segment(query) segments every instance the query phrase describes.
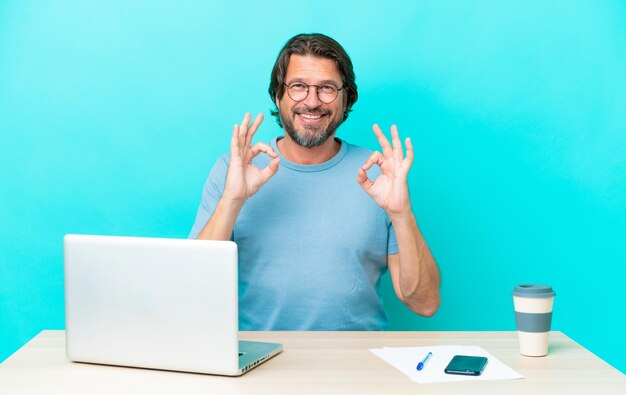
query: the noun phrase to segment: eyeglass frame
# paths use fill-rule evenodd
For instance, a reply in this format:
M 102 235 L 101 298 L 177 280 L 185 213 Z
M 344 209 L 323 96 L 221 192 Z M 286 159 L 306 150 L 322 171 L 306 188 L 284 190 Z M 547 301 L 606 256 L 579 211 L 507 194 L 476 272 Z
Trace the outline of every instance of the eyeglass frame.
M 310 87 L 315 87 L 316 95 L 318 99 L 321 102 L 325 104 L 330 104 L 334 102 L 337 98 L 339 96 L 339 92 L 345 88 L 345 84 L 340 88 L 335 87 L 333 84 L 327 83 L 319 85 L 307 84 L 301 81 L 295 81 L 290 84 L 283 83 L 283 85 L 287 87 L 287 93 L 291 100 L 297 102 L 301 102 L 307 99 L 310 91 Z M 319 92 L 319 87 L 324 85 L 333 86 L 337 90 L 335 98 L 329 102 L 325 102 L 321 99 L 319 95 L 320 91 Z M 289 92 L 290 86 L 296 84 L 301 84 L 306 86 L 306 95 L 300 100 L 296 100 L 292 98 Z

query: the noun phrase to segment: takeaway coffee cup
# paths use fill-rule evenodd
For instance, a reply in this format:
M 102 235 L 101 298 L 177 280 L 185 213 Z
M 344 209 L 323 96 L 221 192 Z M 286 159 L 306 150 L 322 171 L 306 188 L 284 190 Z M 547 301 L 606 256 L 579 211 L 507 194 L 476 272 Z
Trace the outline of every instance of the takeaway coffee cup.
M 520 353 L 526 356 L 545 356 L 548 352 L 548 339 L 551 323 L 553 306 L 553 302 L 555 294 L 551 286 L 534 284 L 525 284 L 516 286 L 513 291 L 514 307 L 519 341 Z

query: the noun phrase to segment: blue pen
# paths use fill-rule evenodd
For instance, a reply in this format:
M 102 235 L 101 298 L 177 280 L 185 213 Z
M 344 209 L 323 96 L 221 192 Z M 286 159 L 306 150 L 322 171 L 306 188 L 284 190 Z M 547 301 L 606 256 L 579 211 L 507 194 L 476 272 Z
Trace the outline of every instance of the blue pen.
M 429 352 L 425 358 L 420 362 L 418 364 L 416 368 L 419 372 L 420 371 L 424 368 L 426 364 L 432 356 L 432 352 Z

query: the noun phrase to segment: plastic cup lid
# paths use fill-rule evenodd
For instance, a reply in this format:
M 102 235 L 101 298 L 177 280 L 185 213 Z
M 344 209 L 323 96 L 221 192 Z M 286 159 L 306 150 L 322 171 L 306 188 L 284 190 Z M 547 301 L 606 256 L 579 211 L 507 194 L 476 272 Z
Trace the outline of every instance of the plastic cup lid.
M 538 298 L 542 298 L 555 296 L 556 294 L 551 286 L 546 285 L 534 284 L 522 284 L 515 287 L 512 293 L 515 296 L 521 297 Z

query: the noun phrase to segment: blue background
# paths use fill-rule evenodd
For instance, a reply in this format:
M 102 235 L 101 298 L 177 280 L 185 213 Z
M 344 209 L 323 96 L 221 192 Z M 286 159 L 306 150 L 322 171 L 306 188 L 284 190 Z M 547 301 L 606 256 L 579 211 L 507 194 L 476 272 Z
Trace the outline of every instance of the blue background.
M 433 319 L 415 317 L 395 299 L 387 276 L 382 290 L 393 330 L 514 330 L 514 317 L 510 292 L 516 283 L 551 283 L 557 292 L 553 325 L 625 373 L 625 343 L 620 336 L 625 325 L 626 198 L 626 6 L 620 1 L 340 2 L 332 0 L 301 4 L 281 0 L 269 3 L 184 1 L 5 1 L 0 2 L 0 361 L 41 330 L 64 328 L 62 238 L 66 232 L 185 238 L 193 222 L 205 178 L 216 157 L 227 150 L 231 128 L 248 111 L 267 115 L 257 140 L 265 141 L 281 132 L 268 113 L 272 104 L 266 92 L 271 68 L 281 45 L 295 33 L 318 31 L 332 36 L 344 45 L 354 61 L 360 98 L 338 136 L 355 143 L 377 148 L 370 124 L 379 122 L 387 131 L 392 122 L 415 143 L 416 159 L 409 178 L 414 210 L 443 274 L 442 307 Z

